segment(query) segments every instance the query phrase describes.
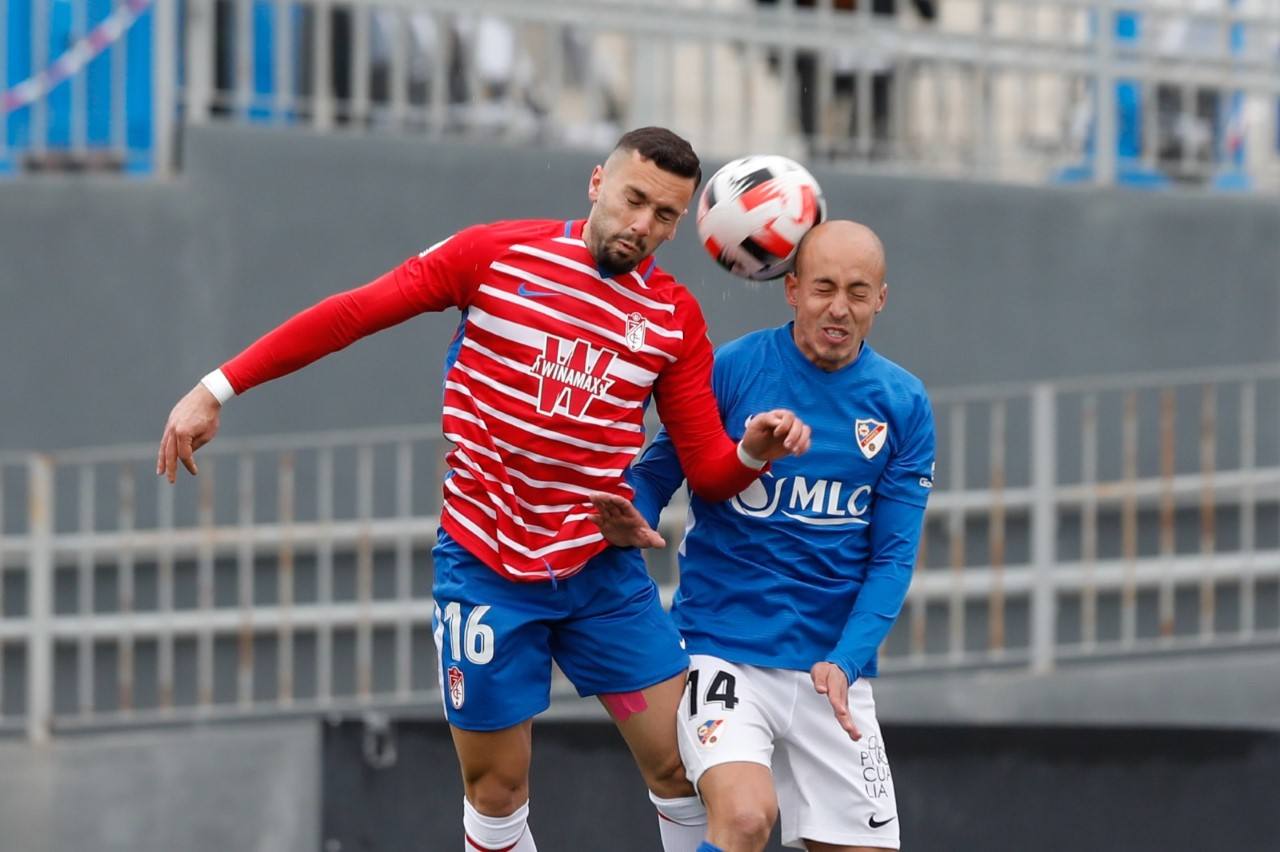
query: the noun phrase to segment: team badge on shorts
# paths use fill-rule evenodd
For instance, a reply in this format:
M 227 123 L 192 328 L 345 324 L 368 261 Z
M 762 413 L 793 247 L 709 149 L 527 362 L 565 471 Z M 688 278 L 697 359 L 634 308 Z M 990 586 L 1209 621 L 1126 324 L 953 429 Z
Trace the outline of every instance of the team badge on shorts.
M 627 315 L 625 336 L 626 344 L 631 352 L 638 352 L 643 347 L 646 334 L 647 322 L 644 316 L 637 311 Z
M 872 459 L 884 445 L 887 439 L 887 426 L 885 422 L 868 419 L 857 419 L 855 423 L 855 433 L 859 449 L 867 460 Z
M 455 709 L 461 709 L 465 700 L 465 689 L 463 672 L 455 665 L 451 665 L 447 671 L 448 677 L 448 685 L 449 693 L 452 704 Z
M 705 746 L 713 746 L 718 742 L 719 736 L 717 732 L 724 722 L 722 719 L 713 719 L 705 722 L 699 726 L 696 733 L 701 744 Z

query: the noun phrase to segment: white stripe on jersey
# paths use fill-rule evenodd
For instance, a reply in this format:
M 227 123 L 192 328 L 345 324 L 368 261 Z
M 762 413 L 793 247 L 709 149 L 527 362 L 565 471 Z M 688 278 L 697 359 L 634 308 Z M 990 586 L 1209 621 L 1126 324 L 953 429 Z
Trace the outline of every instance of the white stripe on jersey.
M 557 292 L 590 304 L 609 313 L 625 324 L 629 316 L 610 303 L 584 292 L 578 288 L 545 278 L 525 270 L 495 261 L 489 266 L 493 270 L 514 277 L 547 290 Z M 645 328 L 660 336 L 675 340 L 683 340 L 683 332 L 679 330 L 670 330 L 648 321 Z
M 536 409 L 539 401 L 532 395 L 526 394 L 476 370 L 465 364 L 459 358 L 452 366 L 470 377 L 513 399 L 521 401 Z M 504 357 L 474 340 L 464 335 L 462 346 L 473 350 L 482 355 L 515 371 L 523 372 L 529 367 Z M 644 425 L 623 421 L 608 420 L 584 414 L 578 418 L 585 423 L 603 428 L 611 428 L 629 432 L 644 432 Z M 613 404 L 623 407 L 640 407 L 644 404 L 635 404 L 621 400 Z
M 589 497 L 595 491 L 578 485 L 556 481 L 547 481 L 535 479 L 513 468 L 503 466 L 508 475 L 536 488 L 553 489 Z M 497 454 L 470 439 L 455 432 L 445 431 L 444 437 L 454 443 L 502 463 Z M 484 470 L 478 466 L 474 466 L 478 469 Z
M 540 558 L 548 554 L 570 549 L 598 542 L 603 540 L 603 535 L 597 530 L 584 536 L 555 543 L 532 550 L 527 549 L 518 542 L 512 540 L 499 530 L 497 534 L 500 541 L 529 558 Z
M 573 509 L 581 507 L 582 503 L 535 505 L 519 497 L 509 483 L 504 483 L 488 472 L 480 470 L 480 479 L 500 487 L 514 499 L 521 508 L 534 513 L 544 513 L 567 512 Z M 461 467 L 452 468 L 453 475 L 476 481 L 477 477 L 472 470 Z M 473 464 L 472 460 L 459 448 L 459 459 L 469 464 Z
M 418 254 L 419 259 L 425 257 L 432 252 L 444 245 L 452 239 L 454 235 L 451 235 L 433 244 Z
M 538 354 L 542 355 L 547 334 L 516 322 L 497 317 L 473 305 L 468 311 L 467 322 L 496 336 L 528 346 Z M 648 388 L 656 381 L 658 374 L 626 360 L 619 353 L 611 365 L 611 373 L 624 381 L 641 388 Z M 523 305 L 530 300 L 523 300 L 486 285 L 481 285 L 481 290 L 499 294 L 507 301 Z M 573 324 L 622 341 L 621 337 L 611 334 L 574 318 Z M 507 361 L 507 365 L 526 373 L 530 365 Z M 543 308 L 543 312 L 560 316 L 566 315 Z M 614 403 L 638 407 L 641 402 L 629 403 Z M 675 358 L 653 350 L 671 360 Z
M 485 428 L 485 431 L 494 445 L 506 451 L 510 454 L 526 458 L 538 463 L 578 471 L 590 476 L 605 477 L 621 477 L 626 468 L 604 468 L 585 465 L 575 461 L 564 461 L 533 452 L 526 448 L 500 439 Z M 470 413 L 452 406 L 445 405 L 442 409 L 443 413 L 452 415 L 457 418 L 484 428 L 485 424 L 483 420 Z M 628 449 L 632 457 L 639 451 L 640 447 L 634 447 Z M 482 454 L 487 454 L 489 450 L 483 450 Z M 457 385 L 447 384 L 457 389 Z
M 673 314 L 675 310 L 674 305 L 655 301 L 627 289 L 610 278 L 604 278 L 594 268 L 554 253 L 523 245 L 512 245 L 511 250 L 540 258 L 583 273 L 607 285 L 616 292 L 643 306 Z M 640 282 L 645 289 L 650 289 L 641 277 Z
M 446 502 L 444 509 L 465 528 L 475 536 L 492 551 L 495 556 L 499 556 L 499 549 L 496 541 L 458 510 Z M 501 560 L 503 571 L 513 575 L 525 577 L 542 577 L 547 576 L 547 571 L 543 570 L 523 571 Z
M 477 399 L 466 386 L 447 380 L 444 387 L 455 389 L 461 394 L 470 398 L 482 413 L 492 418 L 544 439 L 554 441 L 579 448 L 607 454 L 634 453 L 634 447 L 630 445 L 612 445 L 592 442 L 533 425 L 526 419 L 510 415 Z M 479 374 L 467 368 L 463 368 L 462 372 L 479 379 Z
M 625 348 L 627 344 L 624 336 L 564 312 L 556 310 L 542 304 L 536 299 L 527 299 L 488 284 L 480 284 L 478 290 L 502 301 L 517 305 L 523 310 L 535 312 L 572 326 L 584 329 L 612 341 Z M 677 357 L 653 346 L 645 344 L 637 351 L 659 356 L 670 362 L 676 361 Z M 471 311 L 475 311 L 474 306 L 468 313 L 468 321 L 471 322 Z
M 603 540 L 602 534 L 597 531 L 581 537 L 560 542 L 531 550 L 498 531 L 498 538 L 511 549 L 531 559 L 537 559 L 552 553 L 584 546 Z M 497 544 L 493 539 L 463 514 L 447 503 L 444 508 L 454 518 L 492 550 L 496 556 L 499 552 Z M 516 575 L 526 577 L 544 577 L 550 572 L 546 569 L 527 571 L 516 568 L 503 561 L 502 565 L 505 570 Z M 557 576 L 562 576 L 567 572 L 561 571 Z
M 490 440 L 500 449 L 507 451 L 509 455 L 528 459 L 539 464 L 563 468 L 571 471 L 580 472 L 589 476 L 614 478 L 623 476 L 626 467 L 608 468 L 594 467 L 571 461 L 561 460 L 534 452 L 526 448 L 503 440 L 490 433 Z M 632 453 L 638 452 L 639 446 Z
M 491 519 L 496 521 L 497 513 L 494 507 L 519 526 L 531 533 L 548 537 L 553 537 L 558 533 L 558 529 L 551 529 L 530 524 L 517 514 L 513 513 L 509 507 L 494 493 L 486 490 L 485 493 L 493 504 L 492 508 L 462 491 L 453 481 L 452 477 L 445 480 L 445 489 L 457 497 L 473 505 Z M 587 513 L 582 513 L 579 517 L 585 517 Z

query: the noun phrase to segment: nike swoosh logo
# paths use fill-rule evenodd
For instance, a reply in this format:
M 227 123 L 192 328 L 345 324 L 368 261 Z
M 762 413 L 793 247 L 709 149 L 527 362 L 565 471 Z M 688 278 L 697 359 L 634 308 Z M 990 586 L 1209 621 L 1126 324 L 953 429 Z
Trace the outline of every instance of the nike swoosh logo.
M 554 292 L 536 290 L 530 289 L 526 284 L 520 284 L 517 291 L 519 296 L 537 298 L 548 297 L 560 295 Z
M 878 821 L 873 815 L 869 817 L 869 825 L 873 830 L 884 826 L 896 819 L 896 817 L 891 817 L 883 821 Z

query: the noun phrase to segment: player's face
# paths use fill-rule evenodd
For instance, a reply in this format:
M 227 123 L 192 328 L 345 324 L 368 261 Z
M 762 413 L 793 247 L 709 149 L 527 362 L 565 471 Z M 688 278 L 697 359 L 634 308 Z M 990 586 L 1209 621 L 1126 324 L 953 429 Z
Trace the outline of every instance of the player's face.
M 797 264 L 796 272 L 788 275 L 785 282 L 788 301 L 795 309 L 794 337 L 798 348 L 810 361 L 823 370 L 834 371 L 851 363 L 856 357 L 886 299 L 883 255 L 877 243 L 837 231 L 813 234 Z
M 613 275 L 628 273 L 665 242 L 675 236 L 677 225 L 684 214 L 695 189 L 695 180 L 667 172 L 634 151 L 615 152 L 605 164 L 594 169 L 589 184 L 589 197 L 593 204 L 584 234 L 584 240 L 601 268 Z

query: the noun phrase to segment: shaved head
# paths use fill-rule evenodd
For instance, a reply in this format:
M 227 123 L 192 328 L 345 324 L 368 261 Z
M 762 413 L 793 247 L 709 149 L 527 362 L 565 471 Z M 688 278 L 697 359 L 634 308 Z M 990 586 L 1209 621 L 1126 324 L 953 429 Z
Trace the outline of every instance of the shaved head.
M 879 269 L 881 282 L 886 270 L 885 250 L 880 238 L 868 226 L 849 220 L 830 220 L 814 226 L 802 239 L 797 254 L 795 265 L 797 274 L 802 274 L 803 267 L 835 254 L 844 255 L 857 255 L 869 265 Z
M 886 263 L 884 247 L 877 235 L 867 226 L 849 220 L 833 220 L 815 226 L 804 236 L 799 247 L 794 271 L 786 277 L 787 299 L 795 310 L 793 337 L 798 348 L 814 364 L 827 372 L 840 369 L 855 361 L 876 317 L 885 304 L 887 289 L 884 279 Z

